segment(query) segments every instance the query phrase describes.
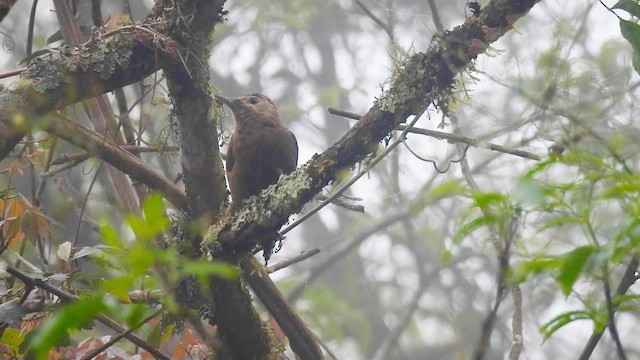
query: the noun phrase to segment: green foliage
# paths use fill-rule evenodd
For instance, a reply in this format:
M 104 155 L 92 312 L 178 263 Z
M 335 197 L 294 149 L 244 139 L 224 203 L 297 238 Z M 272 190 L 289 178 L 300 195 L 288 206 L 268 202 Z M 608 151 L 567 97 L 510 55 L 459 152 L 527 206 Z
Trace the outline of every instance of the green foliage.
M 626 40 L 632 45 L 633 51 L 633 55 L 632 62 L 635 70 L 640 74 L 640 27 L 637 23 L 620 18 L 619 22 L 621 33 Z M 621 0 L 613 6 L 612 9 L 619 9 L 627 11 L 631 15 L 636 18 L 640 18 L 640 6 L 637 1 L 627 0 Z
M 594 253 L 595 248 L 591 246 L 582 246 L 584 247 L 579 247 L 561 256 L 560 259 L 558 273 L 556 279 L 564 295 L 568 296 L 581 273 L 588 259 Z
M 595 331 L 601 331 L 606 327 L 607 321 L 607 313 L 587 310 L 577 310 L 563 313 L 554 318 L 541 326 L 540 331 L 542 333 L 545 340 L 547 339 L 558 330 L 568 324 L 577 320 L 590 320 L 594 322 Z
M 82 256 L 94 260 L 99 269 L 98 273 L 99 281 L 91 281 L 90 275 L 80 274 L 76 275 L 76 280 L 88 284 L 97 284 L 88 292 L 89 296 L 54 311 L 41 327 L 32 332 L 26 345 L 34 358 L 41 359 L 54 347 L 60 345 L 63 340 L 68 338 L 70 333 L 87 325 L 100 314 L 108 315 L 131 327 L 137 327 L 149 311 L 144 304 L 131 304 L 129 292 L 140 287 L 147 289 L 160 288 L 166 289 L 167 298 L 159 300 L 170 306 L 176 303 L 171 299 L 171 291 L 179 279 L 193 275 L 204 282 L 213 275 L 228 278 L 237 277 L 237 268 L 228 265 L 204 260 L 200 261 L 183 258 L 174 249 L 161 247 L 157 242 L 157 238 L 163 236 L 170 224 L 162 198 L 157 195 L 150 195 L 143 204 L 143 216 L 128 215 L 127 223 L 135 235 L 134 241 L 126 241 L 111 224 L 103 223 L 101 227 L 101 233 L 105 245 L 82 249 Z
M 467 195 L 472 199 L 473 203 L 463 215 L 461 224 L 458 225 L 454 234 L 454 242 L 458 243 L 478 230 L 486 227 L 492 231 L 497 231 L 501 232 L 514 209 L 507 195 L 497 192 L 469 192 Z
M 631 256 L 637 256 L 640 242 L 640 175 L 626 170 L 625 164 L 612 151 L 610 156 L 602 156 L 580 151 L 571 151 L 563 155 L 537 164 L 520 179 L 510 194 L 492 192 L 468 194 L 473 202 L 456 231 L 455 240 L 462 241 L 483 228 L 499 235 L 511 213 L 522 211 L 529 217 L 537 217 L 540 222 L 531 237 L 518 244 L 521 254 L 513 260 L 508 273 L 511 283 L 523 283 L 533 276 L 552 279 L 564 296 L 574 296 L 584 304 L 584 308 L 563 313 L 550 320 L 540 329 L 546 339 L 559 329 L 576 320 L 588 320 L 592 322 L 596 331 L 605 327 L 608 320 L 608 312 L 598 284 L 604 277 L 611 283 Z M 613 299 L 618 311 L 637 311 L 637 306 L 633 306 L 638 296 L 632 295 Z M 617 149 L 614 143 L 605 145 L 610 149 Z M 581 279 L 585 280 L 583 286 L 575 287 Z M 570 238 L 560 238 L 557 234 L 567 234 Z
M 6 346 L 15 354 L 19 353 L 21 344 L 24 340 L 24 335 L 20 330 L 15 328 L 8 327 L 5 328 L 0 337 L 0 343 Z
M 68 337 L 70 330 L 77 330 L 84 326 L 97 315 L 107 311 L 107 305 L 104 299 L 94 297 L 75 302 L 56 311 L 37 329 L 30 333 L 24 345 L 28 345 L 28 354 L 27 358 L 40 359 L 45 359 L 50 350 L 57 345 L 63 340 Z
M 639 5 L 637 0 L 621 0 L 613 6 L 612 9 L 619 9 L 624 10 L 630 13 L 632 16 L 640 18 L 640 5 Z

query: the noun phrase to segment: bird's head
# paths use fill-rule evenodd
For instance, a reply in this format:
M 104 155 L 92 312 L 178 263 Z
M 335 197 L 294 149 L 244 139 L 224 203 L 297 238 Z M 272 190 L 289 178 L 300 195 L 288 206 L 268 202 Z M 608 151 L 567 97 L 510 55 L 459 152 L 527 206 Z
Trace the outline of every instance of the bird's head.
M 254 122 L 264 122 L 277 124 L 281 124 L 277 109 L 271 99 L 264 95 L 255 93 L 231 99 L 220 95 L 214 95 L 215 98 L 229 107 L 232 111 L 237 124 L 246 124 Z

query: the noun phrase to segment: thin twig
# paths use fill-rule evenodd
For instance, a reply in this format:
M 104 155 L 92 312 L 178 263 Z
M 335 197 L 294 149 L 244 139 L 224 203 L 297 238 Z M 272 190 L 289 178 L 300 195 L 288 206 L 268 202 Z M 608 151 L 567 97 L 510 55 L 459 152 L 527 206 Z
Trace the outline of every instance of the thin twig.
M 384 30 L 392 43 L 395 43 L 394 36 L 392 29 L 383 21 L 378 17 L 361 2 L 361 0 L 355 0 L 358 5 L 369 18 L 380 27 Z
M 626 268 L 622 278 L 616 290 L 616 296 L 620 296 L 626 294 L 630 286 L 634 284 L 638 279 L 636 273 L 639 265 L 638 256 L 636 253 Z M 604 332 L 605 331 L 594 331 L 588 340 L 578 360 L 586 360 L 590 359 L 593 352 Z
M 419 310 L 420 302 L 426 290 L 430 284 L 430 281 L 425 281 L 420 284 L 419 288 L 415 291 L 409 304 L 405 305 L 403 313 L 397 323 L 386 338 L 382 342 L 378 348 L 372 359 L 375 360 L 382 360 L 390 358 L 389 353 L 405 329 L 411 324 L 415 317 L 415 313 Z M 433 270 L 425 279 L 434 279 L 440 271 L 464 260 L 463 257 L 455 261 L 450 263 L 445 266 L 441 266 Z
M 626 360 L 627 358 L 626 354 L 622 345 L 619 335 L 615 322 L 615 311 L 613 303 L 611 297 L 611 292 L 610 283 L 607 274 L 604 280 L 604 292 L 606 303 L 608 318 L 608 326 L 610 334 L 614 342 L 618 356 L 619 360 Z
M 298 255 L 285 260 L 267 268 L 267 273 L 272 273 L 292 265 L 302 261 L 317 254 L 321 251 L 319 248 L 314 248 L 312 249 L 306 250 L 302 252 Z
M 69 159 L 68 163 L 53 170 L 49 170 L 42 173 L 42 178 L 46 178 L 55 176 L 63 172 L 71 169 L 83 162 L 87 160 L 90 156 L 88 154 L 85 156 L 74 156 L 73 159 Z M 84 153 L 80 155 L 85 155 Z
M 422 209 L 436 202 L 447 196 L 442 196 L 437 198 L 421 197 L 417 198 L 400 209 L 394 209 L 387 214 L 381 217 L 381 221 L 366 228 L 347 241 L 343 241 L 327 258 L 320 262 L 315 264 L 312 268 L 308 270 L 304 279 L 298 282 L 287 294 L 288 301 L 292 303 L 297 300 L 305 288 L 327 270 L 331 269 L 336 262 L 344 257 L 364 241 L 374 234 L 385 229 L 394 224 L 416 214 L 418 209 Z M 423 185 L 423 191 L 431 187 L 433 181 Z M 431 179 L 435 181 L 435 176 Z
M 52 137 L 51 143 L 49 144 L 49 148 L 47 154 L 43 171 L 43 174 L 46 174 L 50 169 L 57 144 L 57 137 Z M 42 176 L 37 190 L 34 199 L 34 206 L 40 206 L 41 199 L 46 185 L 47 178 L 46 176 Z
M 161 313 L 163 309 L 161 308 L 153 312 L 149 315 L 143 319 L 137 324 L 135 326 L 127 328 L 126 330 L 114 335 L 111 339 L 81 358 L 81 360 L 88 360 L 92 359 L 97 356 L 115 343 L 142 326 L 143 325 L 157 316 Z
M 86 193 L 81 205 L 79 217 L 74 237 L 72 241 L 72 248 L 75 248 L 77 243 L 80 231 L 81 226 L 83 222 L 83 217 L 88 201 L 89 196 L 98 177 L 100 171 L 105 161 L 100 161 L 100 163 L 95 171 L 95 174 L 90 183 L 89 188 Z
M 343 199 L 346 197 L 340 197 L 338 198 L 333 200 L 332 204 L 354 212 L 364 213 L 365 209 L 363 205 L 359 204 L 354 204 Z M 315 198 L 318 200 L 323 201 L 327 199 L 329 195 L 320 194 Z
M 462 136 L 449 133 L 413 127 L 407 132 L 433 137 L 442 140 L 446 140 L 451 143 L 464 143 L 474 147 L 492 150 L 537 161 L 542 160 L 539 155 L 526 151 L 507 148 L 503 146 L 485 142 L 478 138 Z M 356 120 L 360 120 L 361 116 L 357 114 L 333 108 L 328 108 L 328 112 L 332 114 Z M 407 128 L 405 124 L 401 124 L 395 129 L 399 131 L 403 131 Z
M 434 0 L 428 0 L 429 7 L 431 11 L 432 18 L 437 31 L 439 32 L 443 32 L 444 28 L 441 20 L 439 14 L 437 7 Z
M 408 131 L 413 127 L 420 117 L 416 115 L 411 122 L 395 141 L 388 146 L 380 155 L 375 158 L 363 169 L 351 179 L 339 188 L 324 201 L 288 226 L 280 231 L 280 234 L 283 235 L 290 231 L 297 226 L 316 213 L 321 209 L 336 199 L 359 179 L 366 174 L 377 164 L 383 159 L 396 147 L 403 142 Z
M 507 286 L 506 279 L 509 266 L 509 258 L 511 245 L 515 237 L 519 216 L 514 212 L 508 221 L 503 245 L 498 250 L 499 269 L 497 276 L 497 284 L 495 300 L 492 309 L 483 322 L 480 337 L 474 350 L 472 358 L 476 360 L 480 360 L 484 358 L 489 348 L 490 340 L 498 315 L 498 311 L 501 305 Z M 494 231 L 495 236 L 497 237 L 498 233 Z M 496 237 L 496 245 L 498 239 Z

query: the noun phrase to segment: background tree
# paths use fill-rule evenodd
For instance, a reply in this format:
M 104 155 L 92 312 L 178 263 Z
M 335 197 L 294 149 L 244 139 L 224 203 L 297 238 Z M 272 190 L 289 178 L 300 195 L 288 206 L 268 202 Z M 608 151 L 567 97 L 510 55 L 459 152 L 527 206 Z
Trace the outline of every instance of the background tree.
M 323 3 L 299 0 L 286 2 L 234 2 L 224 5 L 217 1 L 95 2 L 16 3 L 3 22 L 3 69 L 12 70 L 20 60 L 31 60 L 18 79 L 9 71 L 0 98 L 0 152 L 3 156 L 3 260 L 9 265 L 1 316 L 6 324 L 0 339 L 5 354 L 25 353 L 23 331 L 38 327 L 29 340 L 31 352 L 64 356 L 90 356 L 89 351 L 134 352 L 131 342 L 157 357 L 211 356 L 261 359 L 278 351 L 254 311 L 241 278 L 246 280 L 269 311 L 258 310 L 265 321 L 269 312 L 279 321 L 294 351 L 303 358 L 317 357 L 317 339 L 338 358 L 376 359 L 542 357 L 633 358 L 640 349 L 631 341 L 637 313 L 637 297 L 630 286 L 636 281 L 638 225 L 637 133 L 633 111 L 638 81 L 631 67 L 637 1 L 568 3 L 552 1 L 482 1 L 480 11 L 461 2 L 336 1 Z M 300 142 L 301 169 L 268 191 L 245 212 L 232 217 L 224 213 L 226 198 L 219 144 L 224 152 L 232 126 L 210 97 L 218 89 L 230 97 L 258 91 L 271 97 Z M 279 227 L 292 212 L 300 212 L 284 230 L 283 250 L 270 259 L 272 267 L 301 251 L 318 248 L 321 253 L 272 275 L 304 323 L 278 302 L 265 271 L 257 263 L 237 257 L 237 244 L 258 244 L 256 235 Z M 329 194 L 347 190 L 365 214 L 328 205 L 299 226 L 296 220 L 325 204 L 311 198 L 322 188 Z M 98 336 L 115 333 L 101 326 L 77 332 L 96 318 L 122 335 L 128 327 L 138 334 L 113 346 Z M 279 342 L 283 340 L 275 321 L 269 321 Z M 362 118 L 355 127 L 346 117 Z

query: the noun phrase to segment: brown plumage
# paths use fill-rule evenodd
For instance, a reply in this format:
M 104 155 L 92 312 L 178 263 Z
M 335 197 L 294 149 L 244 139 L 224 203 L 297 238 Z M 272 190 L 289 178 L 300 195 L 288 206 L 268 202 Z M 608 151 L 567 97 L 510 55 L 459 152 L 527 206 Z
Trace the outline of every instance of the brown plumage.
M 281 174 L 287 174 L 293 172 L 297 166 L 298 150 L 297 142 L 293 133 L 287 129 L 281 121 L 276 107 L 268 97 L 260 94 L 251 94 L 233 99 L 217 95 L 214 97 L 230 108 L 234 115 L 236 126 L 228 147 L 226 163 L 226 168 L 232 199 L 231 209 L 238 209 L 242 201 L 260 193 L 264 189 L 270 185 L 276 183 Z

